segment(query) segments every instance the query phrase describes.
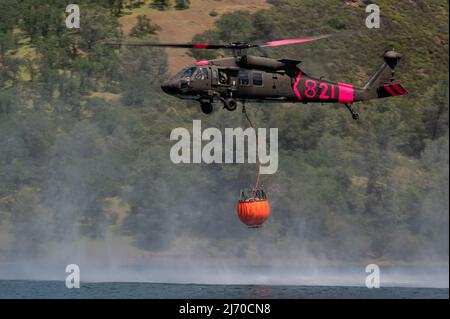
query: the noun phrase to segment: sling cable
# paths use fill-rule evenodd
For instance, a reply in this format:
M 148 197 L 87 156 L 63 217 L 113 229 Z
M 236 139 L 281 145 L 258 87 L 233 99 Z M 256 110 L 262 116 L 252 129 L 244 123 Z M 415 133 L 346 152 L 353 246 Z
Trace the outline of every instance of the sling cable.
M 260 175 L 260 170 L 261 164 L 258 156 L 257 158 L 258 170 L 255 184 L 254 186 L 240 191 L 240 197 L 237 206 L 237 213 L 240 220 L 250 228 L 260 228 L 270 215 L 270 207 L 268 198 L 261 184 Z M 246 111 L 244 102 L 242 109 L 243 120 L 245 118 L 250 126 L 255 129 Z M 258 144 L 256 144 L 256 148 L 258 149 Z

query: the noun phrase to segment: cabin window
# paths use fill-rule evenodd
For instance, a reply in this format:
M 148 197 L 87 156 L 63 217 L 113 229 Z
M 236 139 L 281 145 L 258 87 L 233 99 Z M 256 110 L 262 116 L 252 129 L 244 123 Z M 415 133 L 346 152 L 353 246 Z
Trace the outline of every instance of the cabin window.
M 262 73 L 258 72 L 254 72 L 253 75 L 253 85 L 258 86 L 262 86 L 263 84 L 263 78 Z
M 248 86 L 250 83 L 249 77 L 249 73 L 245 71 L 240 71 L 238 75 L 239 79 L 239 85 Z

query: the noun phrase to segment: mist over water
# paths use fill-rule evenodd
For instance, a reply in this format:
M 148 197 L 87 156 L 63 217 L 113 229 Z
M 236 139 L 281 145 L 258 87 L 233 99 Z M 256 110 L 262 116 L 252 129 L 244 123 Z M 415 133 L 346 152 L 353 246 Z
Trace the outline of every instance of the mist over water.
M 345 263 L 334 261 L 319 260 L 314 256 L 302 250 L 301 243 L 294 241 L 276 247 L 265 238 L 264 229 L 248 229 L 250 243 L 246 243 L 245 249 L 252 252 L 249 256 L 237 256 L 225 249 L 213 253 L 208 247 L 208 242 L 185 237 L 176 239 L 166 250 L 154 253 L 141 250 L 131 245 L 128 238 L 111 236 L 103 240 L 89 244 L 79 242 L 75 244 L 67 243 L 49 243 L 42 255 L 35 258 L 13 258 L 10 262 L 3 259 L 0 265 L 0 279 L 58 280 L 63 281 L 67 275 L 64 271 L 67 265 L 74 263 L 80 266 L 82 282 L 136 282 L 169 283 L 222 284 L 278 285 L 365 286 L 366 275 L 365 268 L 368 263 Z M 389 266 L 380 264 L 381 287 L 393 286 L 398 287 L 425 287 L 448 288 L 448 266 L 442 265 L 419 266 L 415 265 L 403 265 Z

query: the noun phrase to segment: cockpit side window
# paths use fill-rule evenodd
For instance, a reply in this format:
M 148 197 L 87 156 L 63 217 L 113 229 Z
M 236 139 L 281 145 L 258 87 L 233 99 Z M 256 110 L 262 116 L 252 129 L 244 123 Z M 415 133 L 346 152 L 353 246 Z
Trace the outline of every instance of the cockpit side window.
M 205 68 L 199 68 L 195 74 L 195 79 L 203 80 L 208 78 L 208 70 Z

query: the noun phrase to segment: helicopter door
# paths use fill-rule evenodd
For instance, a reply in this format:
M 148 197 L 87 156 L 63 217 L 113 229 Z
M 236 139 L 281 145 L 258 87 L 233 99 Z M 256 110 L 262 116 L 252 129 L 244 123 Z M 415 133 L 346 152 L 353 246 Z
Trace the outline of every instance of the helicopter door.
M 230 68 L 211 68 L 212 72 L 212 85 L 230 87 L 228 86 L 232 86 L 237 84 L 237 75 L 238 69 Z
M 232 68 L 229 67 L 225 68 L 211 68 L 212 74 L 212 87 L 222 94 L 222 96 L 230 97 L 234 97 L 237 91 L 238 83 L 238 68 Z
M 229 72 L 225 69 L 220 69 L 219 67 L 218 72 L 218 85 L 225 86 L 230 86 L 231 84 L 231 78 Z
M 210 75 L 208 68 L 204 67 L 199 67 L 196 71 L 193 76 L 193 79 L 191 83 L 193 88 L 199 91 L 208 90 L 210 89 Z
M 231 81 L 230 76 L 228 70 L 221 68 L 212 68 L 212 85 L 215 86 L 229 86 L 231 85 Z

